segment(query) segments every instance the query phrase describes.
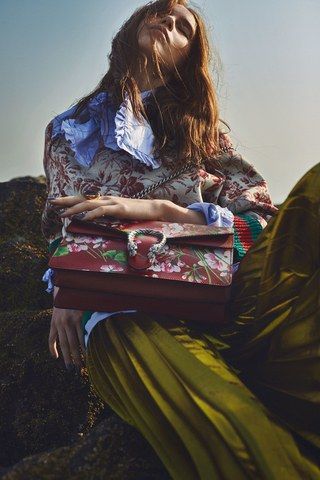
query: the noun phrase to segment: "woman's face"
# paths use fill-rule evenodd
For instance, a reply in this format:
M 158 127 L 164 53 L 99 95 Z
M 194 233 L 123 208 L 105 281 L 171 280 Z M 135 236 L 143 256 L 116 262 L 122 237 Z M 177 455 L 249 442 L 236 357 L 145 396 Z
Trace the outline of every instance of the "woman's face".
M 138 43 L 142 51 L 148 58 L 152 58 L 151 55 L 154 48 L 156 50 L 161 59 L 161 63 L 171 72 L 175 63 L 178 67 L 188 55 L 190 51 L 195 33 L 197 24 L 194 15 L 185 7 L 181 5 L 176 5 L 170 13 L 162 14 L 148 21 L 141 22 L 138 29 Z

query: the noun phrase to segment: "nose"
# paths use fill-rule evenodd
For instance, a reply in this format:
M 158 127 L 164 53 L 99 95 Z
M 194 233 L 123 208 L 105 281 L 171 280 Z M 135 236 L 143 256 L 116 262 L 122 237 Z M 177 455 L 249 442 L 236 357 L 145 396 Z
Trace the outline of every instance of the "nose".
M 168 29 L 171 31 L 173 29 L 175 20 L 173 16 L 169 14 L 168 14 L 164 16 L 161 22 L 163 24 L 167 25 Z

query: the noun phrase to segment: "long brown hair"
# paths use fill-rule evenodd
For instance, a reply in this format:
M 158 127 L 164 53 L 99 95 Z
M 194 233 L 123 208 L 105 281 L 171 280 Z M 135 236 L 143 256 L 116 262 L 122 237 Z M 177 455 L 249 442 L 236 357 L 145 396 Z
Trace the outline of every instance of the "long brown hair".
M 187 0 L 155 0 L 136 10 L 132 15 L 122 26 L 113 39 L 111 51 L 108 57 L 109 61 L 109 69 L 95 89 L 90 93 L 77 102 L 75 117 L 79 115 L 90 99 L 95 95 L 104 91 L 111 95 L 114 106 L 118 109 L 127 94 L 131 102 L 133 111 L 136 117 L 140 119 L 144 117 L 149 121 L 155 137 L 154 153 L 157 157 L 175 151 L 176 162 L 191 162 L 198 165 L 204 160 L 219 154 L 220 150 L 219 141 L 219 122 L 226 123 L 219 119 L 219 110 L 216 92 L 210 72 L 211 56 L 211 50 L 205 24 L 200 15 L 194 9 L 187 7 Z M 161 62 L 153 50 L 154 62 L 159 76 L 163 82 L 163 86 L 156 88 L 143 104 L 134 74 L 138 66 L 146 65 L 147 57 L 142 53 L 138 43 L 137 32 L 141 22 L 171 11 L 176 4 L 185 6 L 194 15 L 197 26 L 189 55 L 182 65 L 175 66 L 174 71 L 167 82 L 163 77 L 161 67 Z

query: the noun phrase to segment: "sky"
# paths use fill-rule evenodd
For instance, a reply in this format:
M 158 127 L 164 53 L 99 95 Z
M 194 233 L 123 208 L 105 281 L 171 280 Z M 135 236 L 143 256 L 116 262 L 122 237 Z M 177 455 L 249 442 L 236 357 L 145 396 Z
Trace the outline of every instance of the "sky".
M 211 41 L 222 62 L 222 71 L 214 75 L 220 107 L 220 117 L 230 125 L 232 139 L 237 151 L 263 175 L 267 181 L 274 203 L 282 203 L 294 185 L 308 169 L 320 161 L 320 148 L 318 140 L 320 121 L 320 0 L 200 0 L 189 4 L 200 10 L 207 24 Z M 44 130 L 49 121 L 94 88 L 108 69 L 107 55 L 110 51 L 111 41 L 124 21 L 144 2 L 120 0 L 5 0 L 0 0 L 0 114 L 1 157 L 0 182 L 27 175 L 36 176 L 44 174 L 43 167 Z

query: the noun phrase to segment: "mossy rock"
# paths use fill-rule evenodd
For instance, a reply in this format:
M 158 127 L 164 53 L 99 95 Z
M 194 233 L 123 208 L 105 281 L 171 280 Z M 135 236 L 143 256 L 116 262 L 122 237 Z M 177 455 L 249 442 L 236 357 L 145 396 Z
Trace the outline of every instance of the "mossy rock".
M 40 221 L 46 197 L 46 184 L 42 175 L 38 177 L 24 177 L 11 180 L 11 181 L 0 183 L 0 203 L 1 207 L 0 212 L 1 236 L 4 240 L 10 239 L 10 237 L 18 235 L 38 246 L 45 247 L 45 240 L 41 234 Z
M 106 479 L 166 479 L 170 478 L 154 451 L 138 431 L 115 414 L 95 393 L 89 382 L 86 368 L 82 369 L 82 375 L 67 372 L 62 357 L 56 360 L 51 357 L 48 347 L 48 337 L 52 312 L 52 295 L 45 292 L 46 284 L 41 280 L 48 261 L 47 245 L 41 231 L 41 218 L 46 195 L 45 176 L 17 178 L 0 184 L 0 344 L 0 477 L 4 479 Z
M 47 342 L 52 309 L 43 311 L 5 312 L 0 314 L 0 361 L 1 369 L 0 438 L 5 440 L 0 449 L 0 464 L 2 468 L 2 478 L 11 479 L 81 478 L 148 479 L 169 479 L 166 471 L 154 452 L 140 433 L 121 419 L 98 398 L 89 383 L 86 370 L 82 370 L 82 375 L 72 374 L 67 371 L 61 358 L 57 360 L 52 358 L 48 349 Z
M 41 218 L 46 196 L 46 185 L 44 176 L 38 177 L 24 177 L 12 180 L 8 182 L 0 183 L 0 289 L 1 293 L 0 302 L 1 311 L 40 309 L 46 309 L 52 307 L 52 296 L 45 291 L 46 285 L 41 279 L 47 267 L 48 260 L 47 243 L 41 232 Z
M 0 450 L 0 465 L 4 466 L 11 465 L 26 456 L 69 443 L 72 438 L 78 438 L 78 434 L 91 428 L 98 416 L 105 408 L 104 403 L 96 397 L 90 386 L 86 375 L 68 375 L 62 359 L 55 360 L 50 354 L 48 347 L 48 335 L 52 310 L 36 311 L 5 312 L 0 314 L 0 363 L 1 367 L 0 438 L 5 439 L 5 443 Z
M 139 433 L 136 429 L 120 420 L 116 414 L 110 414 L 109 418 L 101 421 L 88 435 L 71 445 L 62 447 L 55 450 L 25 458 L 11 469 L 3 470 L 2 480 L 51 480 L 55 479 L 90 480 L 170 480 L 171 478 L 168 474 L 150 446 Z

